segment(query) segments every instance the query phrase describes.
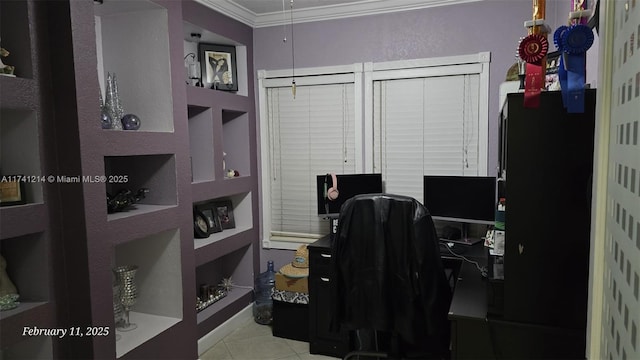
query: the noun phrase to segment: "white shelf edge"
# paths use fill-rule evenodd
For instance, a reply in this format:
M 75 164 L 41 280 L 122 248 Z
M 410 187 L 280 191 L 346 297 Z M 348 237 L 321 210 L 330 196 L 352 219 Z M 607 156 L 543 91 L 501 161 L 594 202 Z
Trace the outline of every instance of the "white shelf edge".
M 172 208 L 178 205 L 158 205 L 138 204 L 134 204 L 129 210 L 110 214 L 107 215 L 107 221 L 113 221 L 130 217 L 144 214 L 163 210 Z
M 207 238 L 194 238 L 194 250 L 204 247 L 223 240 L 241 233 L 252 229 L 252 227 L 247 225 L 248 226 L 243 226 L 237 227 L 233 229 L 226 229 L 221 232 L 212 234 Z
M 123 332 L 116 330 L 116 334 L 121 335 L 120 339 L 116 341 L 116 357 L 119 358 L 134 349 L 181 321 L 181 319 L 136 312 L 131 311 L 130 314 L 130 321 L 138 326 L 137 328 L 131 331 Z
M 197 323 L 198 325 L 208 319 L 216 313 L 220 311 L 226 307 L 234 303 L 247 294 L 252 292 L 252 289 L 239 288 L 235 288 L 229 292 L 227 296 L 203 310 L 197 313 Z

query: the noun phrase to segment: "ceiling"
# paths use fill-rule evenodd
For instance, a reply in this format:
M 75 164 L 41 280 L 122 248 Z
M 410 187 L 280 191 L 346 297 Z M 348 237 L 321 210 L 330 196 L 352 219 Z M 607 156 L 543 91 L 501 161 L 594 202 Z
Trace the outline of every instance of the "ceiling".
M 263 27 L 281 25 L 291 22 L 291 9 L 293 9 L 293 21 L 296 23 L 327 20 L 392 12 L 412 10 L 436 6 L 450 5 L 469 2 L 481 1 L 483 0 L 195 0 L 227 16 L 253 27 Z

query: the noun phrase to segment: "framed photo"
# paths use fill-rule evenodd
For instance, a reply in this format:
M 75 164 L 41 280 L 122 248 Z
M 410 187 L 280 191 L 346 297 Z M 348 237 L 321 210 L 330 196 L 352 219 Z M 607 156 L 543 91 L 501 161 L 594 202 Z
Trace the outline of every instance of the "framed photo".
M 555 51 L 547 54 L 546 59 L 546 74 L 548 75 L 553 74 L 557 74 L 558 70 L 558 66 L 560 65 L 560 60 L 561 52 L 559 51 Z
M 230 229 L 235 228 L 235 223 L 234 219 L 233 206 L 231 200 L 226 200 L 222 201 L 215 202 L 215 207 L 217 216 L 219 220 L 223 230 L 226 229 Z
M 558 71 L 562 54 L 559 50 L 548 54 L 547 53 L 546 63 L 545 89 L 549 91 L 556 91 L 561 90 L 560 85 Z
M 209 228 L 209 222 L 207 218 L 201 211 L 194 208 L 193 214 L 194 220 L 194 238 L 207 238 L 209 235 L 210 226 Z
M 200 213 L 206 222 L 208 227 L 207 232 L 209 234 L 216 233 L 222 231 L 222 229 L 216 210 L 215 205 L 212 201 L 207 203 L 201 204 L 195 206 L 194 217 L 194 226 L 196 226 L 195 222 L 197 219 L 195 215 Z
M 201 65 L 201 82 L 204 87 L 220 90 L 231 91 L 238 91 L 236 56 L 235 46 L 198 43 L 198 51 L 199 61 Z
M 0 206 L 22 205 L 26 203 L 25 192 L 25 183 L 21 180 L 22 176 L 17 175 L 15 176 L 1 176 L 2 180 L 0 183 Z

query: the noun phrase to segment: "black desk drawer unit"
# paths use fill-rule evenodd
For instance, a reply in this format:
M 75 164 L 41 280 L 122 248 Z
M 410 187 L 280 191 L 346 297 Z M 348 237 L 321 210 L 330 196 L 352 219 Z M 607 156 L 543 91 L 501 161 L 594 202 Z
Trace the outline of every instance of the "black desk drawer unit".
M 330 264 L 331 260 L 330 239 L 328 235 L 308 246 L 310 271 L 309 276 L 309 326 L 310 324 L 309 333 L 310 353 L 338 357 L 342 358 L 349 350 L 349 335 L 347 331 L 334 332 L 330 331 L 330 307 L 331 286 L 333 286 L 334 274 L 332 273 Z

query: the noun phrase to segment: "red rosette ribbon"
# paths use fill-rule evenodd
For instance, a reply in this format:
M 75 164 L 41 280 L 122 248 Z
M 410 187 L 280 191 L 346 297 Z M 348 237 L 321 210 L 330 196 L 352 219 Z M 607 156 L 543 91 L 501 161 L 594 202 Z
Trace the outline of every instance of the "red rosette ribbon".
M 518 52 L 521 59 L 530 64 L 539 64 L 540 62 L 547 54 L 549 45 L 547 39 L 543 36 L 539 34 L 531 34 L 524 38 L 521 42 L 519 46 Z
M 545 72 L 544 59 L 547 54 L 549 45 L 546 36 L 538 34 L 531 34 L 524 38 L 520 43 L 518 51 L 520 58 L 527 63 L 526 68 L 524 102 L 524 107 L 529 108 L 539 108 L 541 88 L 544 87 Z

